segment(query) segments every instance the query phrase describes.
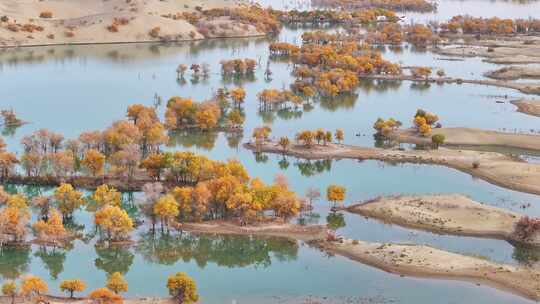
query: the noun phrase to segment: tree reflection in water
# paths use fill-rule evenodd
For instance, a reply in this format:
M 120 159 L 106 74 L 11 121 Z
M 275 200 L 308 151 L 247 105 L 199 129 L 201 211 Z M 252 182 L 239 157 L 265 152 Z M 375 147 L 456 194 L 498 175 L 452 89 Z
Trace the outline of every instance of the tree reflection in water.
M 95 250 L 98 257 L 94 261 L 96 268 L 103 270 L 109 274 L 117 272 L 124 274 L 128 272 L 134 260 L 134 255 L 129 248 L 124 247 L 120 246 L 114 246 L 102 247 L 96 245 Z
M 12 280 L 16 279 L 20 276 L 28 271 L 30 260 L 31 247 L 29 246 L 4 246 L 0 247 L 0 275 L 6 280 Z
M 56 280 L 61 272 L 64 270 L 64 263 L 66 259 L 66 254 L 69 249 L 68 247 L 66 250 L 53 247 L 53 248 L 48 247 L 44 246 L 40 246 L 38 250 L 34 254 L 34 256 L 39 257 L 42 261 L 44 265 L 45 269 L 47 269 L 52 279 Z
M 225 267 L 245 267 L 249 266 L 262 267 L 269 267 L 272 262 L 272 257 L 280 261 L 288 261 L 297 259 L 299 247 L 297 241 L 281 238 L 252 237 L 246 236 L 220 235 L 212 236 L 185 233 L 175 235 L 145 233 L 136 247 L 136 252 L 144 257 L 146 261 L 159 264 L 172 265 L 180 261 L 186 262 L 195 261 L 199 267 L 204 268 L 209 262 Z

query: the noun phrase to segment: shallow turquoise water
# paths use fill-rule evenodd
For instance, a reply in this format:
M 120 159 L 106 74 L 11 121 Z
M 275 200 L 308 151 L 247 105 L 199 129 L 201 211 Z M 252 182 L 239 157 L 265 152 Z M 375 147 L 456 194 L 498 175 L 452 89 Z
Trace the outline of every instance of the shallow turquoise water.
M 476 303 L 525 303 L 529 301 L 502 292 L 468 283 L 407 278 L 389 274 L 340 257 L 330 257 L 303 244 L 273 239 L 250 240 L 244 237 L 228 238 L 192 238 L 189 247 L 184 239 L 170 240 L 173 246 L 139 247 L 126 250 L 96 250 L 93 242 L 76 241 L 74 248 L 63 255 L 61 251 L 45 259 L 36 246 L 29 252 L 4 250 L 0 255 L 0 274 L 5 280 L 27 272 L 47 278 L 54 292 L 61 280 L 74 277 L 85 278 L 90 288 L 102 287 L 108 271 L 124 271 L 130 284 L 129 296 L 166 295 L 164 284 L 168 274 L 185 270 L 197 280 L 204 303 L 262 303 L 275 301 L 275 296 L 290 298 L 312 295 L 333 297 L 344 296 L 374 297 L 381 296 L 402 303 L 462 303 L 474 298 Z M 218 61 L 225 58 L 261 58 L 261 67 L 266 66 L 267 41 L 263 39 L 236 39 L 169 46 L 137 44 L 108 46 L 56 47 L 0 53 L 0 108 L 13 107 L 22 118 L 30 122 L 6 138 L 11 150 L 18 151 L 20 138 L 40 128 L 47 128 L 75 138 L 81 131 L 106 128 L 113 120 L 124 118 L 127 105 L 134 103 L 151 104 L 155 93 L 166 99 L 173 95 L 190 96 L 198 100 L 211 97 L 212 91 L 224 84 L 219 74 Z M 418 107 L 438 113 L 444 126 L 464 126 L 498 130 L 528 131 L 539 127 L 538 119 L 518 113 L 512 105 L 495 103 L 495 100 L 523 96 L 511 90 L 473 85 L 433 85 L 428 88 L 413 86 L 407 82 L 392 84 L 364 83 L 353 98 L 316 103 L 313 110 L 292 118 L 290 113 L 276 113 L 272 120 L 257 113 L 256 93 L 269 86 L 280 88 L 291 83 L 288 66 L 282 63 L 272 63 L 273 80 L 265 82 L 262 68 L 255 73 L 258 80 L 242 84 L 248 92 L 246 107 L 247 118 L 243 141 L 248 140 L 253 127 L 272 122 L 273 136 L 292 135 L 299 130 L 322 127 L 332 130 L 342 127 L 346 132 L 346 143 L 374 146 L 371 126 L 377 117 L 395 117 L 407 124 Z M 178 136 L 170 149 L 190 149 L 217 159 L 238 158 L 253 176 L 259 176 L 269 183 L 277 173 L 285 174 L 294 190 L 301 194 L 312 185 L 323 190 L 331 183 L 347 186 L 347 203 L 389 194 L 460 192 L 480 201 L 532 215 L 540 215 L 540 197 L 503 189 L 446 167 L 405 164 L 396 166 L 375 161 L 360 162 L 349 160 L 318 163 L 271 155 L 258 159 L 250 152 L 229 143 L 223 134 L 210 134 L 203 136 Z M 443 236 L 397 227 L 346 213 L 343 218 L 346 225 L 338 231 L 347 237 L 376 242 L 404 242 L 423 243 L 451 251 L 482 256 L 504 263 L 524 262 L 524 252 L 503 241 L 463 237 Z M 439 56 L 406 48 L 400 53 L 386 51 L 385 57 L 411 65 L 422 63 L 444 68 L 450 76 L 481 77 L 481 72 L 493 66 L 472 58 L 460 63 L 434 60 Z M 213 73 L 207 82 L 178 84 L 174 75 L 177 64 L 210 62 Z M 325 223 L 329 211 L 328 202 L 316 201 L 314 213 L 319 214 L 318 222 Z M 91 214 L 80 211 L 76 217 L 77 224 L 84 224 L 86 233 L 92 231 Z M 298 41 L 299 30 L 283 32 L 279 40 Z M 144 241 L 142 229 L 133 236 Z M 523 210 L 518 206 L 531 202 L 531 208 Z

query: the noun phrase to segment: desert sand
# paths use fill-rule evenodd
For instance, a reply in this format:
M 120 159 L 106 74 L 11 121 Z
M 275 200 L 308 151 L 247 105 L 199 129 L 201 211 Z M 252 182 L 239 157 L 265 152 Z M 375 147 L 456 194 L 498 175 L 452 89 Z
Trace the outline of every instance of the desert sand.
M 182 230 L 195 233 L 212 234 L 254 235 L 280 237 L 290 238 L 290 239 L 307 241 L 311 240 L 322 239 L 326 236 L 326 227 L 322 225 L 313 225 L 305 226 L 283 223 L 271 223 L 246 226 L 240 226 L 229 222 L 221 221 L 211 221 L 213 222 L 191 223 L 187 223 L 181 224 L 178 228 Z
M 515 100 L 510 102 L 516 106 L 517 106 L 519 112 L 526 114 L 540 117 L 540 100 L 520 99 L 521 100 Z
M 496 146 L 513 148 L 537 151 L 540 151 L 540 135 L 509 133 L 470 128 L 438 128 L 432 129 L 432 134 L 441 134 L 445 136 L 445 144 L 452 145 L 477 146 Z M 425 137 L 421 136 L 413 129 L 402 129 L 392 133 L 390 137 L 400 142 L 404 142 L 418 144 L 431 144 L 431 137 Z
M 112 43 L 197 40 L 205 38 L 196 27 L 184 19 L 176 19 L 164 17 L 184 12 L 194 13 L 197 7 L 204 9 L 220 7 L 230 7 L 238 4 L 235 0 L 174 0 L 170 1 L 150 0 L 98 0 L 94 1 L 78 0 L 0 0 L 0 16 L 6 16 L 8 20 L 0 23 L 0 47 L 40 45 L 73 44 Z M 253 26 L 240 24 L 224 18 L 218 18 L 204 21 L 220 28 L 222 23 L 226 24 L 220 34 L 225 37 L 254 36 L 265 34 L 257 31 Z M 27 24 L 42 27 L 42 31 L 36 30 L 29 32 L 20 30 L 16 32 L 8 29 L 15 24 L 23 25 Z M 149 34 L 151 30 L 159 26 L 159 33 L 153 37 Z M 41 18 L 42 12 L 52 12 L 52 18 Z M 113 24 L 117 20 L 116 32 L 107 28 Z
M 485 73 L 485 76 L 490 78 L 504 80 L 514 80 L 528 78 L 533 78 L 537 79 L 540 78 L 540 68 L 523 66 L 509 66 Z
M 522 216 L 510 211 L 474 201 L 462 194 L 439 194 L 435 195 L 412 195 L 381 197 L 347 207 L 347 211 L 378 219 L 382 221 L 407 227 L 439 233 L 494 238 L 515 241 L 535 245 L 540 245 L 540 234 L 526 240 L 519 238 L 515 231 L 516 224 Z

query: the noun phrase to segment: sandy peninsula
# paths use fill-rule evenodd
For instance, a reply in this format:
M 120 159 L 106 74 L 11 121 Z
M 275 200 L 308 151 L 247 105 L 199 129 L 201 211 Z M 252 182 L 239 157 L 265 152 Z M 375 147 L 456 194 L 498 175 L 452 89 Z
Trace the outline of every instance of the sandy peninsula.
M 514 80 L 528 78 L 532 78 L 536 79 L 540 78 L 540 68 L 533 67 L 527 66 L 507 66 L 509 67 L 504 67 L 496 70 L 485 73 L 485 76 L 489 78 L 504 80 Z
M 360 262 L 383 270 L 392 273 L 417 277 L 435 278 L 467 281 L 484 284 L 521 295 L 534 300 L 540 300 L 540 270 L 536 269 L 495 263 L 479 258 L 449 252 L 422 245 L 394 244 L 369 243 L 360 241 L 345 240 L 341 242 L 313 242 L 314 245 L 330 253 L 341 255 Z
M 521 37 L 513 40 L 490 40 L 476 41 L 463 45 L 453 45 L 445 47 L 439 47 L 434 49 L 434 52 L 442 55 L 466 57 L 484 57 L 486 62 L 501 64 L 519 64 L 540 63 L 540 43 L 536 40 L 527 40 L 528 38 Z
M 494 207 L 474 201 L 466 196 L 458 194 L 439 194 L 437 195 L 412 195 L 381 197 L 347 207 L 347 211 L 378 219 L 382 221 L 407 227 L 425 230 L 438 233 L 493 238 L 508 240 L 534 245 L 540 245 L 540 234 L 525 240 L 521 239 L 515 232 L 515 228 L 522 215 L 503 209 Z
M 540 100 L 522 99 L 518 100 L 514 100 L 510 102 L 516 106 L 518 111 L 525 114 L 536 116 L 540 117 Z
M 450 145 L 477 146 L 495 146 L 522 149 L 527 150 L 540 151 L 540 135 L 509 133 L 470 128 L 464 128 L 458 127 L 456 128 L 437 128 L 432 130 L 432 134 L 441 134 L 445 136 L 445 144 Z M 421 136 L 413 129 L 400 129 L 389 135 L 392 139 L 402 142 L 418 144 L 431 144 L 431 137 L 425 137 Z
M 440 148 L 436 150 L 418 150 L 404 151 L 335 144 L 321 145 L 315 145 L 309 148 L 298 144 L 293 145 L 284 151 L 276 142 L 267 142 L 258 146 L 252 143 L 245 143 L 244 147 L 253 151 L 282 154 L 308 159 L 340 159 L 345 158 L 365 160 L 370 159 L 392 162 L 419 163 L 441 165 L 456 169 L 500 186 L 519 191 L 531 193 L 540 194 L 540 164 L 529 163 L 500 153 Z M 479 166 L 472 166 L 476 162 Z
M 209 221 L 211 222 L 191 223 L 184 223 L 179 226 L 178 229 L 195 233 L 210 234 L 252 235 L 276 237 L 282 237 L 297 240 L 307 241 L 312 240 L 322 239 L 326 237 L 326 227 L 323 225 L 311 225 L 305 226 L 286 223 L 264 223 L 255 225 L 243 226 L 224 221 Z
M 203 32 L 184 18 L 171 18 L 186 12 L 191 14 L 204 9 L 232 7 L 238 4 L 236 0 L 188 0 L 184 1 L 136 0 L 97 0 L 93 1 L 79 0 L 0 0 L 0 47 L 70 44 L 124 43 L 133 42 L 170 41 L 178 41 L 204 39 L 209 34 Z M 208 20 L 200 20 L 207 26 L 219 28 L 221 34 L 216 36 L 231 37 L 242 37 L 264 35 L 251 25 L 238 23 L 225 17 Z M 152 29 L 159 29 L 152 34 Z

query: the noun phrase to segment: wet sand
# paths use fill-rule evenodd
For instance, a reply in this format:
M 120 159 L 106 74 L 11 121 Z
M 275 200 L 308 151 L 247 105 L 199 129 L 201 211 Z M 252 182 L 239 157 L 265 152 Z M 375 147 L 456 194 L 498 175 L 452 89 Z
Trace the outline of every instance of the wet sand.
M 480 203 L 460 194 L 438 194 L 434 195 L 409 195 L 381 197 L 347 207 L 347 211 L 369 217 L 375 218 L 385 222 L 411 228 L 429 231 L 436 233 L 471 236 L 487 238 L 493 238 L 514 241 L 532 245 L 540 245 L 540 233 L 531 239 L 523 240 L 515 234 L 515 227 L 522 215 L 503 209 Z
M 526 114 L 540 117 L 540 100 L 520 99 L 521 100 L 515 100 L 510 102 L 516 106 L 517 106 L 519 112 Z

